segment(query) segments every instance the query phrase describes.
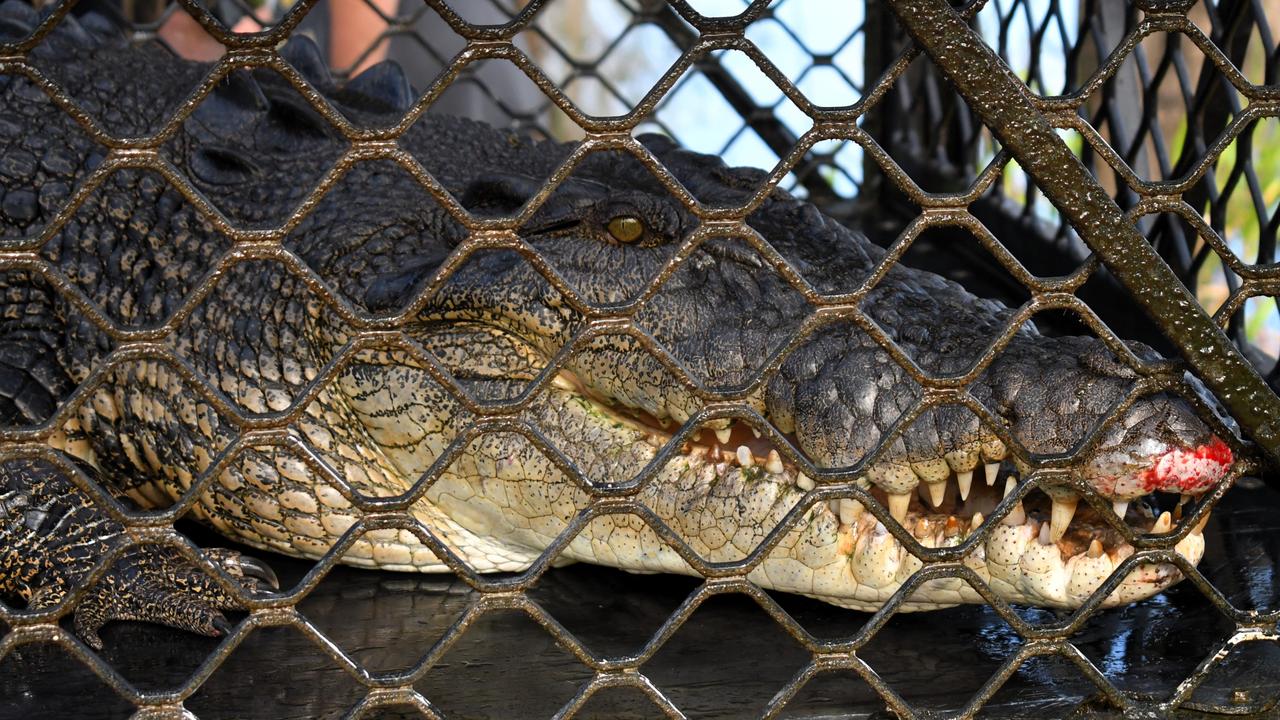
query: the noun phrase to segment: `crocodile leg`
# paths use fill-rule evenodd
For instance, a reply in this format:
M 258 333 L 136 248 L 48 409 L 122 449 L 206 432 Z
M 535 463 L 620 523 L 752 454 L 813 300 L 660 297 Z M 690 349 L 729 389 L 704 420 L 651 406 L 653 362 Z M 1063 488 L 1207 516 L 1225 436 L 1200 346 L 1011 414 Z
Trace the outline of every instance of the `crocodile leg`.
M 92 499 L 72 483 L 61 468 L 44 460 L 18 459 L 0 464 L 0 593 L 0 598 L 11 604 L 25 604 L 31 611 L 56 607 L 91 574 L 103 556 L 124 539 L 125 528 L 95 505 Z M 143 545 L 127 549 L 77 603 L 74 618 L 75 631 L 90 647 L 103 648 L 98 630 L 110 620 L 134 620 L 158 623 L 193 632 L 217 636 L 230 627 L 221 612 L 240 608 L 240 602 L 177 550 L 169 546 Z M 276 577 L 266 566 L 231 549 L 205 550 L 206 557 L 251 592 L 277 587 Z M 101 479 L 92 467 L 81 466 L 95 480 Z
M 243 609 L 238 600 L 173 548 L 165 546 L 139 546 L 128 551 L 76 606 L 74 624 L 77 635 L 93 648 L 102 649 L 102 643 L 97 631 L 111 620 L 130 620 L 158 623 L 208 636 L 219 636 L 229 631 L 231 627 L 221 611 Z M 233 550 L 219 548 L 205 551 L 206 555 L 223 570 L 239 580 L 246 590 L 253 592 L 278 588 L 278 581 L 267 566 Z

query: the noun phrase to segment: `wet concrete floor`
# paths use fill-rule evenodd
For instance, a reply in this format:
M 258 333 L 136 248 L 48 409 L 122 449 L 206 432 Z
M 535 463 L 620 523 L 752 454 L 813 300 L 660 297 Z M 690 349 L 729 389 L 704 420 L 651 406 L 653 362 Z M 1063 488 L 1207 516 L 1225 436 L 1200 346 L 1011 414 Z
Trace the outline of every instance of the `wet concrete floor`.
M 692 718 L 754 718 L 808 661 L 809 655 L 748 597 L 713 596 L 641 668 L 683 713 Z M 446 718 L 551 718 L 592 677 L 590 672 L 522 611 L 500 610 L 482 614 L 415 686 Z M 467 584 L 449 577 L 400 575 L 337 568 L 297 608 L 325 636 L 371 673 L 394 673 L 414 666 L 479 597 Z M 978 689 L 1024 642 L 998 615 L 984 607 L 970 606 L 928 613 L 895 615 L 859 654 L 913 709 L 945 717 L 965 707 Z M 1073 644 L 1121 690 L 1146 698 L 1166 698 L 1233 630 L 1234 626 L 1190 583 L 1133 606 L 1099 613 L 1073 637 Z M 361 686 L 296 629 L 284 627 L 253 631 L 185 705 L 202 720 L 253 718 L 341 718 L 364 696 Z M 635 653 L 699 584 L 694 578 L 643 576 L 581 565 L 550 570 L 528 595 L 597 655 L 620 656 Z M 1206 529 L 1208 550 L 1200 568 L 1230 602 L 1240 609 L 1273 610 L 1280 605 L 1280 491 L 1257 486 L 1230 491 Z M 56 646 L 26 645 L 0 661 L 0 718 L 126 718 L 134 708 Z M 104 632 L 106 660 L 141 692 L 179 689 L 221 641 L 134 623 L 115 623 Z M 1113 714 L 1096 704 L 1079 706 L 1098 691 L 1074 665 L 1059 657 L 1026 661 L 985 707 L 980 717 L 1106 717 Z M 1271 642 L 1242 645 L 1193 695 L 1195 701 L 1264 704 L 1280 695 L 1280 647 Z M 885 718 L 882 700 L 854 674 L 834 672 L 820 675 L 802 687 L 781 716 L 794 718 Z M 778 593 L 774 597 L 805 628 L 819 638 L 849 637 L 871 616 Z M 578 718 L 661 718 L 662 712 L 636 689 L 610 689 L 593 695 Z M 269 556 L 285 581 L 302 576 L 309 564 Z M 1029 609 L 1023 617 L 1048 622 L 1054 616 Z M 386 709 L 375 717 L 421 717 Z

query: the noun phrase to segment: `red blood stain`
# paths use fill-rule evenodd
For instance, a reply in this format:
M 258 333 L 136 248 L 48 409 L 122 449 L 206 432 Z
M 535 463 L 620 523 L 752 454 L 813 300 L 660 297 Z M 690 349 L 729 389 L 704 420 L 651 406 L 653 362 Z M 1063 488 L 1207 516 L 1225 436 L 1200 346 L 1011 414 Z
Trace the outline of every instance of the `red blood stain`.
M 1193 494 L 1206 491 L 1225 475 L 1233 460 L 1233 455 L 1229 447 L 1220 438 L 1213 436 L 1209 443 L 1189 449 L 1174 449 L 1153 459 L 1153 465 L 1142 473 L 1140 480 L 1145 491 L 1150 492 L 1157 490 Z

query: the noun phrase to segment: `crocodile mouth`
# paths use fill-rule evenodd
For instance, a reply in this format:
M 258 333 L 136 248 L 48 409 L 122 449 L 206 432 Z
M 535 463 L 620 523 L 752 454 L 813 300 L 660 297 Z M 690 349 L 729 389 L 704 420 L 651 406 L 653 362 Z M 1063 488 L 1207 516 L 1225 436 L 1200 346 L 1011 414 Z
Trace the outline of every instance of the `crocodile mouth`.
M 1196 502 L 1230 467 L 1230 451 L 1214 436 L 1209 450 L 1161 451 L 1145 466 L 1130 466 L 1123 472 L 1149 475 L 1183 457 L 1213 457 L 1191 469 L 1199 474 L 1185 483 L 1192 493 L 1153 492 L 1113 502 L 1109 516 L 1067 489 L 1034 487 L 998 519 L 988 520 L 1019 487 L 1021 473 L 1008 457 L 990 457 L 1002 447 L 973 454 L 971 467 L 959 471 L 942 458 L 909 466 L 933 472 L 927 481 L 920 477 L 910 491 L 891 493 L 862 476 L 855 481 L 925 548 L 960 546 L 985 525 L 992 525 L 983 542 L 977 543 L 961 562 L 975 571 L 999 595 L 1012 602 L 1062 608 L 1079 607 L 1135 549 L 1115 526 L 1117 519 L 1138 535 L 1165 535 L 1175 531 L 1180 520 L 1194 511 Z M 759 568 L 749 576 L 763 586 L 814 596 L 840 606 L 876 610 L 923 563 L 894 537 L 880 520 L 855 498 L 839 498 L 815 502 L 791 533 L 826 533 L 833 550 L 831 561 L 848 564 L 846 579 L 821 586 L 813 581 L 787 584 L 782 573 Z M 654 479 L 654 487 L 688 473 L 702 478 L 706 495 L 726 495 L 713 490 L 718 483 L 739 487 L 770 485 L 787 510 L 819 486 L 747 422 L 719 419 L 690 434 Z M 598 396 L 568 370 L 556 376 L 552 389 L 589 404 L 600 420 L 602 445 L 616 443 L 642 444 L 649 458 L 673 441 L 678 426 Z M 1181 573 L 1170 563 L 1139 563 L 1102 603 L 1109 607 L 1149 597 L 1181 579 Z M 971 587 L 956 578 L 923 582 L 901 607 L 905 610 L 924 610 L 967 602 L 985 602 Z M 1203 555 L 1207 511 L 1174 548 L 1194 566 Z M 796 543 L 782 542 L 762 563 L 797 560 Z M 867 475 L 893 473 L 873 465 Z M 725 512 L 742 514 L 743 502 Z M 782 435 L 796 448 L 793 436 Z

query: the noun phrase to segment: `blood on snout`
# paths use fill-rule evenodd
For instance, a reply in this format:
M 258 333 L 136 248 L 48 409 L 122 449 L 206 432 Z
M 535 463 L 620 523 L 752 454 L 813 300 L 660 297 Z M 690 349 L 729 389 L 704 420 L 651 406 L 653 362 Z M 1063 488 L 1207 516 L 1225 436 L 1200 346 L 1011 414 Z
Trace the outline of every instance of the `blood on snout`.
M 1233 453 L 1227 444 L 1214 435 L 1208 443 L 1187 449 L 1175 448 L 1154 459 L 1152 466 L 1143 472 L 1140 477 L 1141 486 L 1148 492 L 1159 491 L 1195 494 L 1206 491 L 1227 474 L 1233 460 Z

